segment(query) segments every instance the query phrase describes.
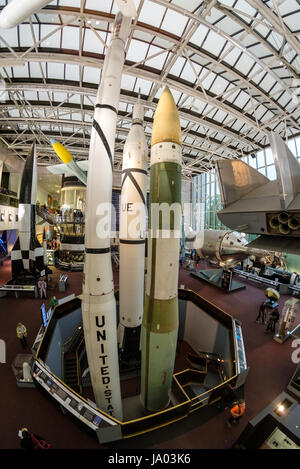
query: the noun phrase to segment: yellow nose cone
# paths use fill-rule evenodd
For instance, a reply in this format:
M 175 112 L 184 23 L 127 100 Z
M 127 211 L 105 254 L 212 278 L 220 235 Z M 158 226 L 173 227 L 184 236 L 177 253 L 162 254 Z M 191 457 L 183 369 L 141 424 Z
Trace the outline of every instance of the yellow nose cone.
M 55 142 L 52 146 L 57 155 L 64 164 L 68 164 L 73 158 L 71 154 L 69 152 L 61 143 L 57 142 Z
M 179 117 L 177 108 L 172 95 L 168 87 L 165 88 L 162 93 L 158 103 L 154 117 L 152 132 L 151 146 L 163 142 L 172 142 L 182 146 L 181 135 L 181 130 Z

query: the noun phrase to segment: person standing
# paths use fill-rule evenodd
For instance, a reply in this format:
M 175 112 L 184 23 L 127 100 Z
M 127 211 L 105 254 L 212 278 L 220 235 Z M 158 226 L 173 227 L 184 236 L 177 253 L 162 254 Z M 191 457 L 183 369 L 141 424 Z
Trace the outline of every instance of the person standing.
M 58 303 L 58 301 L 56 297 L 54 296 L 53 296 L 50 301 L 49 305 L 51 309 L 52 310 Z
M 230 411 L 230 416 L 227 422 L 228 429 L 229 428 L 231 428 L 232 424 L 237 424 L 243 416 L 245 412 L 246 408 L 246 404 L 244 399 L 238 399 L 240 400 L 232 404 Z
M 45 280 L 41 277 L 39 281 L 38 282 L 38 286 L 40 294 L 40 298 L 47 298 L 46 287 L 47 289 L 47 284 Z
M 260 318 L 261 318 L 261 323 L 264 324 L 265 324 L 265 318 L 267 307 L 266 301 L 265 301 L 261 304 L 258 315 L 256 319 L 257 324 L 258 323 Z
M 20 340 L 24 349 L 25 348 L 27 347 L 27 331 L 26 326 L 19 322 L 16 329 L 17 333 L 17 336 Z

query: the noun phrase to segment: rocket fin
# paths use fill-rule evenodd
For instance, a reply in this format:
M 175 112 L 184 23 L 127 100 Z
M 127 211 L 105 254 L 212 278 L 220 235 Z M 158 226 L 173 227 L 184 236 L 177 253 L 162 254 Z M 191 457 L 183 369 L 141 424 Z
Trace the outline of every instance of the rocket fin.
M 299 238 L 284 236 L 286 237 L 280 236 L 274 236 L 262 235 L 250 242 L 246 247 L 252 248 L 261 249 L 274 252 L 283 252 L 291 254 L 300 255 L 300 247 Z
M 270 182 L 265 176 L 242 161 L 238 160 L 224 160 L 218 160 L 216 166 L 219 183 L 222 204 L 224 208 L 240 199 L 255 189 L 264 185 Z
M 300 166 L 295 157 L 291 152 L 288 147 L 279 135 L 278 133 L 272 132 L 269 137 L 277 174 L 277 181 L 279 189 L 281 208 L 286 209 L 300 191 Z
M 48 171 L 52 173 L 53 174 L 62 174 L 73 175 L 74 173 L 64 164 L 56 164 L 58 165 L 47 166 Z M 85 160 L 81 161 L 76 161 L 77 166 L 84 171 L 88 172 L 88 160 Z

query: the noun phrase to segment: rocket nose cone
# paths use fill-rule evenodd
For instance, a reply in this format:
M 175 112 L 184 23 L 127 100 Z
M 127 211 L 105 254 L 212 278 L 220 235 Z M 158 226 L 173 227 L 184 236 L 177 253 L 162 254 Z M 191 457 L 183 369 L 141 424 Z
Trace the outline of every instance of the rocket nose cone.
M 175 102 L 171 93 L 168 87 L 166 86 L 163 91 L 159 100 L 154 117 L 151 145 L 152 146 L 158 143 L 167 141 L 176 143 L 181 146 L 181 130 L 179 117 L 177 108 Z

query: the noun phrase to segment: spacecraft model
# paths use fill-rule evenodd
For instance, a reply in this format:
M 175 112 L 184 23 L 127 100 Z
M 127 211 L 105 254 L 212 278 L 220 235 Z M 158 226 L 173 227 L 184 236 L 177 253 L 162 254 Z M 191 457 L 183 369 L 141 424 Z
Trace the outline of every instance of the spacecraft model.
M 114 290 L 110 243 L 110 232 L 113 158 L 117 115 L 120 96 L 120 87 L 125 55 L 125 44 L 129 34 L 131 19 L 124 17 L 120 12 L 116 15 L 111 42 L 108 48 L 103 67 L 102 78 L 97 95 L 90 144 L 86 204 L 85 261 L 84 270 L 82 311 L 85 340 L 92 385 L 97 406 L 102 409 L 108 414 L 122 421 L 122 407 L 120 385 L 118 356 L 116 304 Z
M 256 259 L 263 260 L 266 253 L 266 251 L 260 249 L 252 248 L 247 244 L 247 240 L 241 233 L 233 231 L 206 229 L 195 237 L 194 246 L 199 256 L 213 260 L 226 265 L 235 263 L 243 260 L 250 256 L 255 256 Z
M 71 173 L 75 175 L 82 183 L 86 185 L 87 183 L 87 173 L 78 166 L 78 165 L 71 154 L 61 143 L 54 140 L 55 139 L 50 139 L 50 141 L 55 152 L 60 159 L 63 163 L 63 165 L 71 171 Z
M 275 133 L 270 133 L 270 141 L 276 169 L 277 179 L 272 181 L 242 161 L 234 160 L 218 160 L 217 165 L 217 170 L 223 207 L 218 216 L 222 223 L 233 230 L 261 235 L 249 244 L 253 247 L 274 251 L 287 252 L 293 254 L 300 254 L 300 167 L 296 159 L 279 135 Z
M 146 218 L 147 160 L 148 153 L 146 140 L 143 127 L 144 108 L 140 104 L 136 104 L 133 109 L 133 118 L 132 125 L 125 143 L 123 155 L 120 224 L 120 272 L 119 276 L 120 320 L 118 328 L 118 338 L 120 347 L 126 356 L 137 356 L 139 349 L 139 343 L 144 303 L 144 286 Z
M 37 177 L 37 165 L 36 160 L 35 145 L 33 144 L 27 157 L 23 171 L 21 182 L 20 190 L 18 214 L 19 226 L 19 234 L 17 239 L 11 252 L 12 268 L 12 273 L 13 279 L 22 275 L 29 275 L 38 276 L 45 275 L 44 255 L 44 251 L 36 237 L 35 231 L 36 209 Z
M 49 3 L 53 0 L 11 0 L 7 6 L 5 6 L 0 14 L 0 27 L 7 29 L 15 27 L 21 23 L 27 18 L 33 14 L 39 11 Z
M 166 408 L 169 403 L 169 393 L 171 385 L 175 359 L 178 329 L 178 281 L 179 255 L 181 228 L 181 131 L 178 113 L 173 97 L 167 86 L 160 97 L 154 117 L 151 142 L 149 223 L 148 246 L 148 257 L 145 304 L 142 324 L 141 347 L 142 354 L 141 369 L 141 400 L 144 407 L 149 411 L 156 411 Z M 158 216 L 156 208 L 160 203 L 170 210 L 164 225 L 163 217 Z M 172 217 L 170 211 L 175 208 Z

